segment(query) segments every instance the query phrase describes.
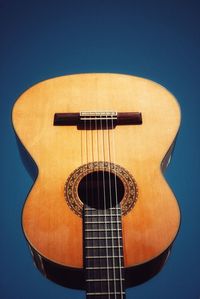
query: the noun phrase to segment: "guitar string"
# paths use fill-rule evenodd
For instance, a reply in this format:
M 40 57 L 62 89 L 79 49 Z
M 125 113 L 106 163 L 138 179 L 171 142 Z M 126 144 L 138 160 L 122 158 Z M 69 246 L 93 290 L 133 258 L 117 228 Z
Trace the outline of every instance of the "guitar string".
M 97 172 L 95 177 L 95 173 L 96 171 L 95 168 L 95 148 L 94 138 L 95 132 L 97 128 L 97 122 L 96 115 L 94 116 L 95 120 L 95 127 L 92 126 L 92 122 L 90 118 L 90 130 L 91 140 L 91 144 L 92 154 L 91 152 L 92 157 L 91 158 L 93 167 L 91 175 L 91 179 L 92 185 L 91 183 L 92 192 L 91 197 L 92 195 L 92 211 L 96 210 L 95 211 L 95 214 L 97 214 L 97 219 L 99 219 L 99 203 L 100 205 L 99 198 L 100 191 L 99 188 L 99 180 L 98 167 L 98 163 L 97 166 Z M 97 235 L 95 229 L 92 233 L 92 237 L 95 237 L 95 240 L 93 242 L 93 248 L 96 244 L 95 241 L 99 246 L 99 241 L 100 239 L 96 241 L 96 237 L 96 235 L 98 239 L 100 228 L 100 224 L 98 220 L 98 229 Z M 95 192 L 94 187 L 96 185 L 94 181 L 94 178 L 95 180 L 97 175 L 97 210 L 96 208 L 96 204 L 95 202 L 96 198 L 94 192 Z M 94 282 L 94 289 L 95 293 L 99 291 L 100 290 L 96 290 L 96 285 Z M 95 258 L 93 261 L 94 267 L 99 265 L 94 264 L 96 263 Z M 102 270 L 100 268 L 100 278 L 101 276 L 101 272 Z M 102 289 L 102 282 L 100 282 L 101 286 L 101 291 Z M 100 262 L 101 264 L 101 260 L 100 257 L 98 263 Z M 93 252 L 94 254 L 94 249 Z
M 90 156 L 91 148 L 91 134 L 89 134 L 89 132 L 91 133 L 91 120 L 90 122 L 89 129 L 88 131 L 87 120 L 85 117 L 84 122 L 84 129 L 86 137 L 86 147 L 85 145 L 86 151 L 86 192 L 85 190 L 86 195 L 85 199 L 86 203 L 86 210 L 87 208 L 86 214 L 88 215 L 89 210 L 88 210 L 90 206 L 89 205 L 89 188 L 93 187 L 92 186 L 92 182 L 91 184 L 89 180 L 88 181 L 88 176 L 90 172 L 89 163 L 90 159 L 91 160 Z M 89 291 L 91 288 L 92 282 L 88 281 L 87 282 Z M 92 247 L 94 247 L 94 241 L 92 237 Z M 91 192 L 92 194 L 92 191 Z
M 115 231 L 117 234 L 118 250 L 120 247 L 119 240 L 119 231 L 118 224 L 119 226 L 118 220 L 119 222 L 118 211 L 118 200 L 117 187 L 115 163 L 114 154 L 115 148 L 113 147 L 113 143 L 111 143 L 110 132 L 112 132 L 112 136 L 114 133 L 114 129 L 113 118 L 111 115 L 111 129 L 110 131 L 108 127 L 107 133 L 108 141 L 108 149 L 109 163 L 110 161 L 109 168 L 109 189 L 110 195 L 111 215 L 111 220 L 113 215 L 112 210 L 116 216 L 116 219 L 117 231 L 112 222 L 112 243 L 113 263 L 113 275 L 114 281 L 115 297 L 117 296 L 116 277 L 117 269 L 115 268 L 116 264 L 115 257 L 116 256 L 115 251 L 115 245 L 114 241 L 115 233 L 114 235 Z M 114 169 L 114 177 L 115 199 L 115 204 L 112 197 L 113 195 L 111 181 L 111 163 L 113 163 Z M 118 251 L 119 258 L 119 262 L 120 260 L 120 251 Z M 115 210 L 111 208 L 115 206 Z M 119 264 L 120 267 L 120 262 Z
M 108 119 L 106 115 L 106 120 L 107 138 L 108 155 L 109 167 L 108 165 L 109 170 L 108 174 L 109 178 L 109 192 L 110 210 L 111 228 L 111 237 L 112 251 L 112 255 L 113 273 L 113 286 L 115 298 L 116 298 L 117 294 L 116 285 L 116 273 L 117 269 L 115 269 L 116 265 L 115 264 L 115 257 L 114 240 L 114 236 L 113 211 L 112 189 L 111 180 L 111 163 L 112 161 L 111 156 L 111 152 L 110 135 L 110 131 L 108 121 Z M 113 131 L 112 125 L 111 128 Z M 112 117 L 111 115 L 111 119 L 112 121 Z
M 84 126 L 85 138 L 85 142 L 86 158 L 86 186 L 85 195 L 86 209 L 88 205 L 88 163 L 89 159 L 88 154 L 89 156 L 88 149 L 88 137 L 87 126 L 86 119 L 84 119 Z M 87 289 L 90 289 L 90 285 L 91 283 L 87 281 L 88 287 L 87 285 Z M 84 213 L 86 213 L 87 214 L 85 210 Z M 88 276 L 88 273 L 87 274 Z
M 90 133 L 91 147 L 92 151 L 91 156 L 92 154 L 91 158 L 93 165 L 93 170 L 94 172 L 94 151 L 95 153 L 94 146 L 94 142 L 93 135 L 94 131 L 90 119 Z M 92 171 L 91 177 L 92 185 L 92 192 L 94 192 L 94 181 L 93 183 L 94 176 Z M 99 240 L 97 240 L 98 243 L 98 245 L 101 239 L 99 235 L 100 231 L 99 230 L 97 238 L 99 237 Z M 97 208 L 97 216 L 99 220 L 99 212 L 101 216 L 101 214 L 99 210 Z M 97 171 L 97 184 L 99 183 L 99 175 Z M 97 185 L 97 193 L 100 193 L 99 186 Z M 102 265 L 102 260 L 100 257 L 99 260 L 100 265 Z M 101 291 L 103 292 L 102 285 L 102 280 L 100 283 L 101 287 Z M 95 200 L 94 195 L 94 193 L 92 193 L 92 199 Z M 102 271 L 100 268 L 100 277 L 102 277 Z M 95 126 L 97 126 L 96 119 L 96 115 L 95 118 Z M 94 290 L 96 293 L 96 285 L 94 285 Z M 109 269 L 109 265 L 107 261 L 107 268 Z M 97 205 L 100 206 L 100 202 L 99 200 Z M 100 223 L 98 223 L 98 227 L 100 227 Z M 93 204 L 95 208 L 95 204 L 93 202 Z M 95 259 L 94 261 L 94 267 L 95 265 Z M 106 197 L 105 199 L 105 204 L 106 202 Z M 92 241 L 93 243 L 94 246 L 94 241 Z M 109 274 L 109 270 L 108 271 L 108 276 Z M 106 194 L 105 192 L 104 194 Z M 98 169 L 97 170 L 98 172 Z M 105 190 L 105 187 L 104 188 Z M 99 249 L 100 251 L 100 248 Z M 109 279 L 108 280 L 109 282 Z M 109 288 L 110 290 L 110 287 Z M 109 292 L 110 294 L 110 291 Z
M 95 115 L 95 125 L 96 139 L 97 157 L 97 219 L 99 219 L 99 215 L 101 215 L 100 208 L 101 208 L 100 203 L 100 194 L 99 177 L 99 160 L 100 162 L 99 153 L 99 131 L 97 126 L 98 126 L 97 122 L 97 118 Z M 100 245 L 100 241 L 99 239 L 97 244 L 99 245 L 97 250 L 98 252 L 98 256 L 100 257 L 101 253 Z M 102 280 L 100 280 L 100 289 L 102 293 L 103 291 L 103 289 Z M 100 233 L 100 229 L 101 227 L 99 221 L 98 222 L 97 227 L 98 225 L 98 230 Z M 99 263 L 101 267 L 102 265 L 101 258 L 99 258 L 98 264 Z M 102 274 L 102 269 L 100 269 L 100 277 L 101 279 L 103 275 Z
M 120 283 L 121 299 L 125 298 L 125 296 L 123 294 L 123 287 L 122 266 L 121 257 L 120 257 L 122 254 L 122 249 L 120 246 L 120 226 L 119 219 L 121 222 L 121 212 L 120 203 L 119 206 L 120 209 L 116 208 L 117 222 L 116 224 L 117 226 L 117 237 L 118 247 L 119 263 L 119 267 Z M 117 181 L 116 164 L 116 156 L 115 137 L 115 133 L 113 129 L 112 131 L 112 141 L 113 155 L 114 171 L 114 175 L 115 193 L 115 202 L 117 208 L 118 205 L 118 196 Z M 112 129 L 114 128 L 113 119 L 112 120 Z M 118 212 L 119 210 L 119 214 Z
M 95 120 L 95 127 L 93 128 L 91 123 L 91 119 L 90 122 L 91 139 L 92 145 L 91 143 L 92 149 L 92 156 L 93 170 L 94 174 L 96 171 L 96 176 L 92 174 L 92 188 L 93 192 L 92 197 L 95 202 L 96 198 L 94 195 L 95 189 L 94 191 L 94 186 L 98 187 L 97 188 L 97 209 L 96 208 L 96 203 L 94 202 L 93 203 L 94 208 L 95 210 L 95 214 L 97 214 L 97 219 L 99 219 L 100 198 L 99 175 L 98 170 L 99 168 L 97 160 L 97 170 L 95 170 L 95 148 L 94 137 L 95 133 L 97 130 L 97 119 L 96 115 L 94 116 Z M 92 245 L 96 245 L 95 242 L 96 241 L 99 246 L 100 239 L 98 239 L 100 230 L 100 224 L 98 220 L 98 231 L 96 235 L 96 231 L 94 231 L 95 237 L 96 238 L 97 236 L 97 242 L 95 238 L 94 244 Z M 94 261 L 94 266 L 97 266 L 98 266 L 99 262 L 101 265 L 101 258 L 99 258 L 97 265 L 96 265 L 95 264 L 95 258 Z M 100 289 L 96 290 L 96 284 L 94 284 L 94 289 L 95 293 L 99 291 L 99 290 Z M 96 179 L 97 177 L 97 184 L 93 183 L 93 179 L 95 178 Z M 100 268 L 99 274 L 100 272 L 100 277 L 102 277 L 102 271 Z M 98 251 L 99 257 L 100 255 L 100 246 L 97 247 L 99 247 Z M 100 281 L 101 289 L 102 292 L 102 281 Z M 98 138 L 97 136 L 96 140 Z M 98 146 L 98 141 L 97 144 Z M 94 249 L 93 252 L 94 254 Z
M 104 229 L 105 233 L 106 247 L 106 260 L 107 268 L 106 266 L 107 273 L 107 277 L 108 295 L 108 299 L 110 299 L 110 292 L 111 294 L 110 287 L 110 277 L 109 268 L 108 251 L 108 238 L 107 223 L 106 202 L 105 182 L 105 173 L 104 169 L 105 161 L 105 143 L 104 132 L 103 128 L 102 119 L 100 115 L 100 123 L 102 138 L 102 154 L 103 166 L 102 170 L 103 174 L 103 196 L 104 204 L 103 202 L 104 207 L 103 212 L 104 210 Z
M 94 159 L 93 138 L 92 121 L 90 116 L 89 125 L 89 131 L 87 127 L 86 128 L 86 132 L 88 132 L 89 138 L 88 137 L 89 149 L 89 155 L 88 153 L 89 159 L 88 157 L 87 164 L 89 168 L 88 162 L 89 163 L 91 163 L 91 169 L 90 168 L 88 172 L 88 173 L 90 176 L 89 183 L 87 187 L 88 188 L 90 188 L 89 196 L 90 196 L 90 204 L 89 201 L 87 206 L 88 212 L 86 213 L 92 214 L 93 211 L 95 206 L 94 202 Z M 93 249 L 95 246 L 95 243 L 96 241 L 94 237 L 94 233 L 96 232 L 91 231 L 92 245 Z M 97 284 L 93 283 L 94 292 L 96 293 L 96 285 Z M 92 262 L 92 266 L 96 267 L 95 263 L 95 259 L 93 259 Z M 94 274 L 95 270 L 93 270 L 93 274 L 92 277 L 94 277 Z M 90 287 L 92 283 L 93 282 L 90 282 Z M 89 173 L 90 171 L 92 172 L 90 173 Z M 93 250 L 91 251 L 95 252 Z M 90 289 L 91 291 L 91 286 Z M 89 233 L 90 235 L 90 232 Z

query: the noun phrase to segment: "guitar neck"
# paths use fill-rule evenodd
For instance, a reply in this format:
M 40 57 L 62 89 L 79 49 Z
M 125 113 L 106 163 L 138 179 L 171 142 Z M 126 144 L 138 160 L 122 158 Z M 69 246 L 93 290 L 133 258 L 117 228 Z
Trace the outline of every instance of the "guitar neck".
M 121 210 L 119 205 L 105 210 L 98 210 L 85 205 L 84 208 L 84 246 L 85 250 L 84 255 L 86 286 L 86 298 L 89 299 L 97 298 L 106 299 L 125 299 L 124 276 L 123 247 L 122 238 L 121 215 Z

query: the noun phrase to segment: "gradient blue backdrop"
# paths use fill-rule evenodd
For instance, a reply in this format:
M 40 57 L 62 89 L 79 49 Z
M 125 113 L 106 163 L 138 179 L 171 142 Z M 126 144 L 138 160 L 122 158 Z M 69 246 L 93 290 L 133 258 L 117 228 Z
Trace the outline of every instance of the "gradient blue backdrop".
M 45 279 L 34 267 L 22 233 L 20 220 L 23 203 L 32 182 L 20 159 L 11 122 L 11 111 L 16 98 L 26 89 L 37 82 L 48 78 L 66 74 L 90 72 L 107 72 L 132 74 L 152 79 L 165 86 L 178 98 L 182 111 L 182 124 L 172 162 L 167 171 L 166 176 L 179 201 L 182 213 L 182 225 L 170 258 L 160 274 L 145 284 L 127 290 L 127 298 L 146 299 L 200 299 L 199 277 L 200 227 L 199 217 L 200 209 L 199 186 L 199 125 L 200 99 L 199 95 L 200 77 L 200 12 L 199 1 L 154 1 L 130 1 L 94 0 L 46 1 L 0 0 L 0 29 L 1 33 L 0 62 L 0 109 L 1 193 L 1 215 L 0 219 L 1 237 L 0 254 L 1 258 L 0 267 L 1 275 L 0 279 L 2 299 L 45 299 L 58 299 L 85 298 L 84 292 L 63 288 Z

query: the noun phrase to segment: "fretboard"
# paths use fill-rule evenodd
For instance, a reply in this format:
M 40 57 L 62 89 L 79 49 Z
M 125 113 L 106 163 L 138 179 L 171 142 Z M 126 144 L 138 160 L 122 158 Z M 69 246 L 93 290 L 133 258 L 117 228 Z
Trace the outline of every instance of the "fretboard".
M 85 269 L 86 289 L 87 299 L 101 298 L 102 299 L 125 299 L 124 282 L 123 244 L 122 241 L 121 212 L 120 205 L 104 210 L 100 210 L 94 209 L 85 205 L 84 210 L 84 246 L 85 250 L 84 253 Z

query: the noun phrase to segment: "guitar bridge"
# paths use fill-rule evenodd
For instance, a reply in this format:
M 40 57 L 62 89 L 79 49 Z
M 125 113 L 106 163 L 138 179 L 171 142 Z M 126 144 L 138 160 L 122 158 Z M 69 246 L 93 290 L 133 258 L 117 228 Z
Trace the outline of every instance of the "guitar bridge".
M 72 126 L 76 125 L 78 129 L 85 130 L 110 129 L 114 129 L 118 125 L 138 125 L 142 124 L 142 114 L 139 112 L 118 112 L 100 111 L 96 112 L 92 111 L 84 111 L 79 113 L 55 113 L 54 118 L 54 126 Z

